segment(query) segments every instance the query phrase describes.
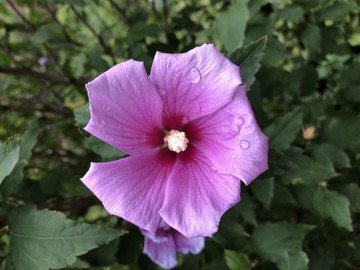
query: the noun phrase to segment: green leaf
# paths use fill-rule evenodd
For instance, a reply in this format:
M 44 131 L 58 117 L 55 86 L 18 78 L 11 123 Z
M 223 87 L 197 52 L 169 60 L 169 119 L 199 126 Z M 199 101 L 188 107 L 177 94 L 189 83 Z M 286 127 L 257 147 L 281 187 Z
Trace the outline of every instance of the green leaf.
M 314 199 L 313 203 L 315 208 L 319 213 L 325 217 L 330 217 L 338 226 L 346 229 L 352 231 L 352 223 L 350 211 L 349 207 L 350 205 L 349 200 L 345 196 L 338 193 L 334 191 L 327 190 L 322 188 L 320 188 L 315 191 L 314 195 Z
M 74 110 L 74 115 L 76 123 L 82 128 L 86 126 L 89 121 L 90 117 L 90 115 L 89 104 L 87 103 L 82 106 Z
M 5 178 L 1 184 L 0 189 L 0 198 L 5 198 L 11 194 L 17 188 L 21 181 L 23 177 L 23 170 L 31 156 L 31 152 L 36 142 L 39 131 L 39 129 L 35 122 L 31 122 L 27 129 L 24 133 L 20 138 L 20 145 L 19 160 L 13 169 L 10 175 Z
M 52 268 L 60 268 L 74 263 L 78 255 L 84 254 L 88 251 L 95 248 L 100 245 L 107 243 L 121 235 L 120 231 L 109 229 L 104 229 L 90 224 L 80 223 L 67 219 L 62 213 L 48 210 L 38 210 L 33 206 L 23 206 L 14 210 L 10 215 L 8 219 L 8 224 L 11 236 L 7 266 L 11 269 L 29 269 L 40 270 Z
M 236 1 L 233 5 L 232 5 L 215 20 L 213 28 L 214 35 L 224 46 L 228 51 L 234 50 L 243 44 L 245 36 L 246 25 L 249 18 L 249 12 L 247 6 L 248 0 Z
M 88 138 L 87 137 L 85 143 L 86 147 L 90 149 L 101 156 L 104 160 L 108 160 L 119 159 L 125 156 L 125 154 L 118 149 L 100 140 L 95 137 L 92 136 Z
M 319 51 L 321 47 L 321 39 L 320 28 L 317 26 L 312 24 L 308 24 L 303 31 L 302 34 L 301 39 L 302 37 L 302 42 L 312 50 L 317 51 Z
M 253 191 L 255 198 L 256 198 L 263 204 L 266 209 L 269 209 L 270 207 L 271 202 L 274 195 L 274 178 L 268 178 L 264 179 L 260 179 L 256 181 L 255 181 L 250 185 L 250 189 Z
M 286 150 L 295 139 L 300 130 L 302 121 L 303 114 L 300 109 L 296 109 L 277 119 L 263 131 L 269 136 L 270 140 L 270 147 L 280 151 Z
M 293 22 L 297 23 L 303 20 L 304 16 L 304 11 L 300 6 L 296 5 L 288 5 L 283 9 L 278 12 L 278 16 L 282 19 L 289 22 Z
M 357 12 L 359 9 L 356 3 L 348 2 L 333 2 L 333 4 L 327 7 L 320 10 L 319 10 L 318 14 L 316 14 L 318 19 L 325 20 L 335 21 L 339 21 L 343 20 L 346 15 L 351 11 Z
M 226 263 L 230 270 L 250 270 L 251 268 L 251 262 L 246 254 L 240 252 L 229 250 L 225 250 L 224 253 L 225 253 L 224 256 Z
M 247 89 L 250 90 L 251 85 L 254 83 L 255 79 L 254 75 L 257 73 L 260 67 L 260 62 L 263 56 L 264 49 L 265 49 L 267 41 L 267 37 L 265 36 L 254 42 L 248 45 L 237 49 L 227 55 L 227 58 L 232 61 L 235 65 L 239 66 L 242 80 L 242 83 L 247 86 Z
M 281 264 L 285 261 L 291 261 L 291 255 L 294 251 L 298 251 L 298 247 L 301 246 L 301 242 L 307 232 L 311 230 L 313 227 L 308 225 L 300 224 L 293 224 L 285 222 L 278 223 L 264 223 L 259 225 L 255 230 L 252 236 L 252 244 L 255 252 L 265 260 Z
M 97 266 L 107 266 L 112 264 L 116 262 L 116 253 L 118 252 L 119 240 L 120 239 L 115 239 L 108 243 L 100 246 L 97 248 L 92 250 L 84 256 L 88 259 L 86 260 L 92 264 L 90 265 Z
M 39 27 L 31 38 L 31 42 L 35 45 L 40 45 L 52 38 L 62 30 L 62 26 L 60 24 L 52 22 L 52 23 L 45 24 Z
M 325 143 L 321 144 L 315 145 L 312 151 L 315 158 L 317 160 L 322 163 L 323 163 L 328 159 L 331 161 L 335 168 L 349 168 L 350 166 L 350 160 L 346 153 L 335 146 L 331 144 L 327 143 Z
M 308 264 L 309 260 L 305 252 L 301 251 L 296 251 L 294 252 L 289 254 L 289 256 L 287 260 L 283 260 L 278 263 L 279 269 L 284 270 L 307 270 L 308 268 Z
M 323 129 L 323 131 L 319 137 L 323 142 L 327 142 L 332 144 L 342 149 L 348 149 L 352 151 L 356 151 L 360 149 L 360 138 L 359 134 L 358 129 L 360 125 L 360 117 L 347 117 L 349 118 L 342 119 L 338 118 L 334 118 L 327 122 Z
M 13 170 L 19 159 L 20 149 L 19 140 L 17 138 L 9 140 L 3 144 L 0 144 L 0 184 L 1 184 L 5 177 L 9 175 Z
M 280 176 L 284 184 L 288 184 L 297 185 L 299 184 L 304 185 L 310 185 L 317 184 L 321 182 L 329 179 L 337 175 L 336 174 L 331 166 L 327 166 L 326 164 L 318 162 L 309 157 L 303 155 L 299 155 L 294 157 L 289 157 L 289 165 L 290 163 L 288 170 L 284 174 Z
M 241 204 L 239 204 L 238 208 L 241 215 L 244 219 L 247 222 L 254 225 L 257 225 L 257 222 L 254 209 L 253 208 L 253 204 L 250 195 L 243 190 L 241 196 Z
M 339 191 L 347 197 L 350 202 L 350 208 L 351 212 L 353 212 L 360 213 L 360 189 L 358 185 L 354 183 L 351 183 L 339 189 Z
M 239 249 L 243 249 L 246 244 L 248 243 L 249 239 L 249 234 L 245 231 L 241 225 L 232 220 L 227 220 L 222 218 L 219 228 L 219 229 L 213 237 L 212 239 L 223 247 L 226 248 Z
M 309 269 L 311 270 L 315 270 L 334 269 L 335 260 L 337 260 L 338 259 L 336 255 L 334 245 L 338 243 L 328 242 L 326 242 L 321 245 L 316 246 L 316 248 L 310 252 L 309 253 L 309 258 L 310 260 L 309 265 Z

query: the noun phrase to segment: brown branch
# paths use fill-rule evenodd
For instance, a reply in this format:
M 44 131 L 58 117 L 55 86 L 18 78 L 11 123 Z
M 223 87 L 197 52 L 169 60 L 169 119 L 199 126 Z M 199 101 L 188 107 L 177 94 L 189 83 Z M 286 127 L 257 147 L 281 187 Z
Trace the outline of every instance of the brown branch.
M 36 28 L 22 13 L 17 9 L 16 5 L 13 4 L 11 0 L 7 0 L 7 2 L 10 6 L 21 19 L 21 20 L 33 30 L 36 30 Z
M 82 47 L 83 45 L 83 44 L 76 40 L 72 38 L 66 30 L 62 26 L 62 32 L 65 38 L 68 42 L 73 44 L 79 47 Z M 45 8 L 48 12 L 53 20 L 60 25 L 63 26 L 60 22 L 56 16 L 56 15 L 52 9 L 48 6 L 46 4 Z
M 59 66 L 60 70 L 64 75 L 64 76 L 68 78 L 69 83 L 75 85 L 80 85 L 76 79 L 63 68 L 59 62 L 59 58 L 57 54 L 46 44 L 43 44 L 43 45 L 45 49 L 51 56 L 55 61 L 55 63 Z M 36 31 L 36 26 L 31 23 L 17 8 L 10 0 L 7 0 L 7 2 L 10 6 L 21 19 L 24 23 L 30 27 L 33 31 Z M 41 75 L 37 72 L 30 72 L 32 75 L 24 75 L 27 76 L 34 76 L 39 78 L 39 76 L 43 77 L 42 75 L 44 74 L 40 73 Z M 4 70 L 3 73 L 9 73 Z M 25 72 L 25 74 L 28 74 L 29 72 Z M 21 75 L 23 74 L 19 74 L 17 75 Z M 59 83 L 63 83 L 65 82 L 61 82 Z
M 51 83 L 58 84 L 71 84 L 77 86 L 82 86 L 86 83 L 80 81 L 65 79 L 60 79 L 56 77 L 37 71 L 31 69 L 26 67 L 15 68 L 7 67 L 0 66 L 0 73 L 9 74 L 18 76 L 31 77 L 43 80 Z
M 125 17 L 126 15 L 126 11 L 123 9 L 112 0 L 108 0 L 113 8 L 118 11 L 119 14 Z
M 89 30 L 93 35 L 95 37 L 96 37 L 101 47 L 103 48 L 104 52 L 108 54 L 112 59 L 114 66 L 116 63 L 116 62 L 114 58 L 114 54 L 110 46 L 108 46 L 102 36 L 95 31 L 95 30 L 86 19 L 83 15 L 79 13 L 73 5 L 70 5 L 70 7 L 73 12 L 76 16 Z

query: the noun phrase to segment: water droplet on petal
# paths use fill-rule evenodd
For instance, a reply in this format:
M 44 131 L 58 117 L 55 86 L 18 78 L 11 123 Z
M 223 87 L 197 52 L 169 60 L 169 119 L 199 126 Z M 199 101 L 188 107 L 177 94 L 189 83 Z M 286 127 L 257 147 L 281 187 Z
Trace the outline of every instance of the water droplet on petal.
M 158 90 L 161 96 L 162 94 L 162 96 L 166 95 L 166 91 L 167 93 L 166 89 L 162 88 L 158 89 Z
M 198 114 L 201 113 L 201 105 L 200 107 L 199 103 L 195 102 L 194 105 L 194 112 Z
M 246 140 L 242 140 L 241 139 L 240 144 L 241 149 L 246 150 L 250 147 L 250 142 Z
M 232 126 L 233 130 L 237 132 L 238 133 L 239 133 L 242 125 L 243 125 L 244 121 L 244 119 L 243 118 L 236 115 L 233 115 L 233 119 Z
M 183 125 L 187 124 L 189 122 L 189 118 L 187 116 L 183 116 L 183 118 L 182 116 L 180 120 Z
M 193 83 L 196 84 L 200 82 L 201 78 L 201 74 L 198 68 L 192 68 L 189 73 L 188 75 L 188 79 Z
M 100 126 L 100 128 L 103 127 L 104 127 L 105 123 L 105 121 L 103 120 L 99 120 L 97 124 L 99 128 Z
M 174 56 L 169 56 L 168 60 L 167 61 L 167 68 L 169 68 L 174 64 L 176 60 Z

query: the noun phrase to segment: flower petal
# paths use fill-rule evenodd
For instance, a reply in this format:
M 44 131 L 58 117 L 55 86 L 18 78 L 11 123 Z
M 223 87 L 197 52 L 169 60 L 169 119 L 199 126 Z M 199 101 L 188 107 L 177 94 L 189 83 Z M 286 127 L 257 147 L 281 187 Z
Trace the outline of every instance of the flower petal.
M 149 155 L 139 156 L 132 156 L 116 161 L 101 163 L 92 163 L 88 172 L 82 179 L 83 182 L 102 202 L 107 211 L 112 214 L 123 218 L 150 232 L 155 233 L 161 223 L 161 218 L 158 212 L 163 204 L 166 181 L 173 167 L 174 161 L 171 157 L 165 156 L 166 152 L 158 152 Z
M 86 85 L 88 92 L 90 103 L 91 118 L 88 124 L 85 128 L 89 133 L 129 154 L 138 153 L 157 148 L 161 145 L 161 136 L 158 136 L 162 126 L 162 101 L 157 91 L 150 80 L 146 72 L 142 62 L 138 62 L 133 60 L 129 60 L 113 67 Z
M 168 269 L 174 268 L 177 265 L 176 250 L 175 244 L 173 239 L 169 230 L 167 234 L 166 241 L 157 242 L 153 241 L 153 237 L 148 237 L 148 235 L 145 235 L 145 239 L 144 248 L 143 252 L 149 256 L 153 262 L 157 263 L 159 265 L 163 268 Z
M 204 236 L 210 236 L 217 231 L 218 225 L 220 218 L 224 212 L 240 200 L 240 180 L 228 175 L 220 175 L 217 171 L 213 170 L 209 161 L 201 152 L 194 148 L 189 148 L 183 153 L 187 153 L 184 159 L 181 154 L 168 179 L 166 188 L 164 204 L 159 213 L 167 224 L 189 238 Z
M 183 253 L 181 254 L 186 254 L 190 252 L 194 254 L 197 254 L 201 252 L 204 247 L 205 243 L 205 238 L 203 237 L 198 237 L 190 239 L 184 236 L 180 233 L 175 230 L 172 230 L 172 232 L 175 242 L 176 249 L 177 251 Z
M 232 100 L 235 90 L 241 83 L 239 68 L 225 57 L 211 44 L 204 44 L 185 53 L 179 54 L 169 54 L 157 52 L 154 59 L 151 71 L 150 78 L 158 90 L 164 102 L 164 123 L 172 128 L 170 120 L 176 117 L 183 117 L 184 122 L 189 121 L 213 113 L 225 105 Z
M 241 179 L 246 184 L 248 184 L 264 171 L 268 169 L 268 139 L 261 131 L 257 123 L 247 97 L 245 87 L 242 86 L 238 89 L 233 101 L 215 114 L 195 120 L 188 125 L 186 133 L 197 133 L 196 137 L 191 139 L 191 143 L 202 152 L 206 157 L 210 159 L 214 167 L 216 167 L 220 173 L 226 174 L 230 174 Z

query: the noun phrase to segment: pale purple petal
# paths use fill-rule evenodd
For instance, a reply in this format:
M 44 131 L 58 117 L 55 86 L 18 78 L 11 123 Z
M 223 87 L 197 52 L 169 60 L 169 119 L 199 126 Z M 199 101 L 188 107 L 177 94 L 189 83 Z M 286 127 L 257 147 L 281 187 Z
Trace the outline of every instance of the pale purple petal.
M 91 118 L 88 124 L 85 128 L 89 133 L 129 154 L 139 153 L 158 148 L 161 143 L 159 133 L 162 127 L 162 111 L 163 107 L 161 98 L 149 78 L 142 63 L 133 60 L 129 60 L 113 67 L 86 85 L 88 92 L 90 103 Z
M 233 101 L 221 110 L 214 114 L 194 121 L 188 125 L 188 132 L 195 132 L 196 136 L 192 139 L 192 144 L 202 152 L 212 163 L 220 173 L 226 174 L 230 174 L 240 179 L 247 185 L 268 168 L 268 139 L 261 131 L 257 123 L 247 97 L 245 87 L 239 87 Z
M 131 156 L 117 161 L 101 163 L 92 163 L 90 169 L 82 179 L 84 183 L 102 202 L 107 211 L 112 214 L 123 218 L 146 230 L 155 233 L 160 224 L 161 220 L 159 213 L 158 213 L 163 204 L 166 182 L 173 166 L 174 160 L 163 155 L 167 153 L 160 152 L 142 156 Z
M 198 237 L 190 239 L 184 236 L 180 233 L 175 230 L 172 230 L 173 237 L 175 242 L 176 249 L 177 251 L 183 253 L 181 254 L 186 254 L 190 252 L 194 254 L 197 254 L 201 252 L 204 247 L 205 243 L 205 238 L 203 237 Z
M 169 54 L 157 52 L 154 59 L 151 71 L 150 77 L 162 97 L 164 104 L 164 120 L 165 124 L 171 127 L 172 124 L 169 118 L 182 117 L 182 121 L 186 122 L 213 113 L 231 101 L 236 89 L 241 83 L 239 68 L 226 58 L 211 44 L 204 44 L 185 53 L 179 54 Z
M 180 158 L 174 167 L 167 184 L 164 204 L 159 213 L 165 222 L 188 238 L 204 236 L 210 236 L 217 231 L 220 218 L 224 212 L 240 200 L 240 181 L 234 177 L 226 175 L 220 175 L 211 165 L 208 159 L 201 153 L 194 148 L 189 147 Z
M 157 264 L 166 269 L 170 269 L 175 267 L 177 265 L 176 250 L 175 244 L 172 236 L 170 232 L 171 231 L 167 232 L 167 236 L 166 241 L 157 242 L 153 241 L 153 237 L 148 237 L 148 235 L 145 235 L 144 249 L 143 252 L 149 256 L 153 262 L 157 263 Z M 162 238 L 164 238 L 164 234 Z

